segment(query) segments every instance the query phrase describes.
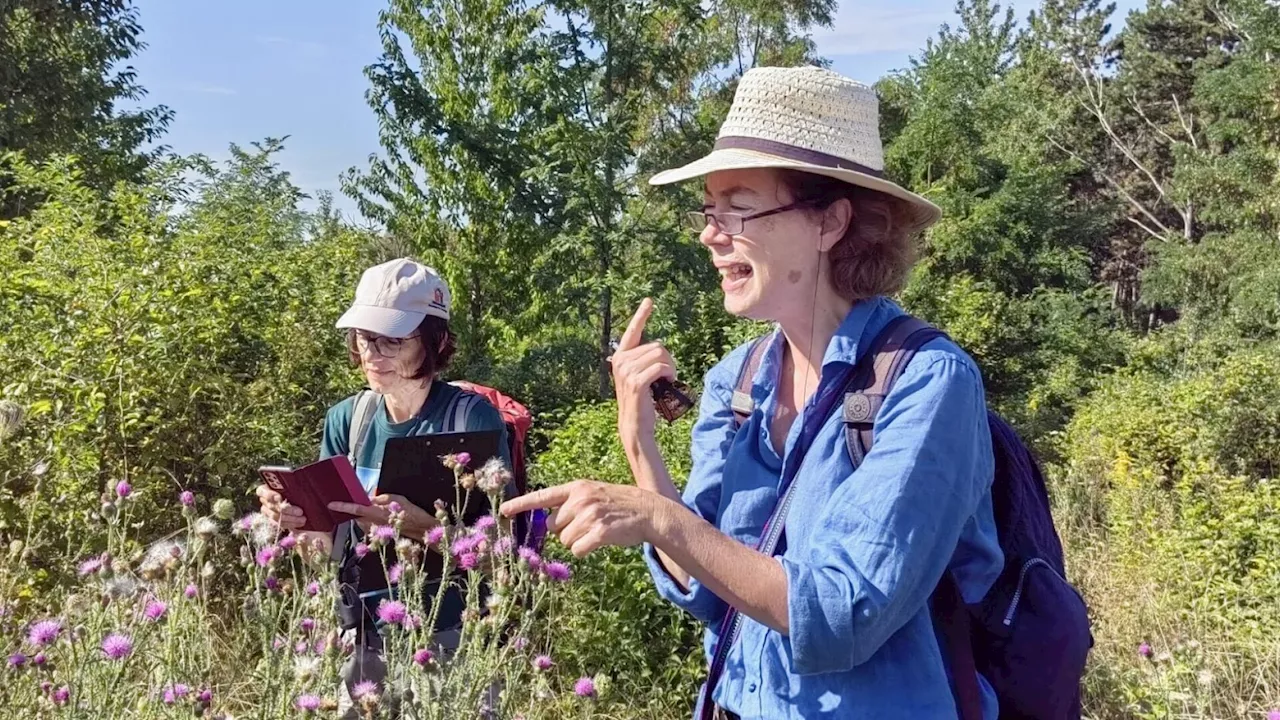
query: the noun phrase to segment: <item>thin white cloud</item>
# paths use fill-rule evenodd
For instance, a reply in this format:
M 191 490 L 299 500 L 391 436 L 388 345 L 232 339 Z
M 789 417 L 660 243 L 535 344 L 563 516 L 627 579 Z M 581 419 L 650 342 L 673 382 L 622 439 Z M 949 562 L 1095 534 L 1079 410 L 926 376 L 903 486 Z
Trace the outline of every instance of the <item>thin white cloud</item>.
M 317 42 L 272 35 L 264 35 L 254 38 L 259 44 L 278 48 L 309 57 L 316 57 L 326 54 L 327 48 L 324 44 Z
M 194 92 L 206 94 L 229 96 L 236 95 L 237 91 L 234 89 L 222 86 L 203 84 L 196 84 L 190 87 Z
M 923 47 L 926 39 L 934 35 L 941 24 L 955 18 L 954 12 L 936 7 L 918 7 L 888 10 L 865 3 L 854 2 L 841 5 L 831 27 L 814 33 L 813 38 L 820 54 L 828 57 L 865 55 L 879 53 L 912 53 Z

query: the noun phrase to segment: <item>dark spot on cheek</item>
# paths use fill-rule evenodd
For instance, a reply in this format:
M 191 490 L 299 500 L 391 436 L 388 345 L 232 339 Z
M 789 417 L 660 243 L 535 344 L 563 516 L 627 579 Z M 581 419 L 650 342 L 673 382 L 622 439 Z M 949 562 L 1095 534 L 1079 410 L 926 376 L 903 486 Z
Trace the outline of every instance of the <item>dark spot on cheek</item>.
M 800 282 L 802 278 L 802 272 L 798 270 L 791 270 L 788 275 L 788 281 L 792 284 L 796 284 Z

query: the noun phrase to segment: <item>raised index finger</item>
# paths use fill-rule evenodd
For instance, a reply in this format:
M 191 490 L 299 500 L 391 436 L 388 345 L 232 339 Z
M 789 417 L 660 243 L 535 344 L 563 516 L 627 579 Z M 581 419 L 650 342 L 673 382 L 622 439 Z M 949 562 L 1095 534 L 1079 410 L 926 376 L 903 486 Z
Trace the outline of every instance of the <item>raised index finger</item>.
M 645 298 L 637 309 L 620 340 L 618 346 L 618 350 L 629 350 L 638 346 L 642 339 L 645 326 L 653 308 L 653 301 L 649 298 Z
M 562 485 L 536 491 L 516 497 L 505 502 L 500 507 L 500 513 L 507 517 L 538 508 L 551 508 L 558 507 L 568 500 L 571 494 L 570 488 L 566 485 Z

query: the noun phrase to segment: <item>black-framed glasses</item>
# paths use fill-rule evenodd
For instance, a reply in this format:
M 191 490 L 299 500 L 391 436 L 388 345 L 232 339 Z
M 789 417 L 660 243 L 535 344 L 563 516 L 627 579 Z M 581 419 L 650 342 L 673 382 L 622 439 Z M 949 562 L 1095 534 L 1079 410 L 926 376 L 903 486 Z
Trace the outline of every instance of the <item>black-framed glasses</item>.
M 372 347 L 375 354 L 388 359 L 392 359 L 398 356 L 408 340 L 418 337 L 418 333 L 402 338 L 393 338 L 349 329 L 347 336 L 349 350 L 355 354 L 360 354 Z
M 690 211 L 686 213 L 686 225 L 695 232 L 700 233 L 709 225 L 714 226 L 718 231 L 730 236 L 735 236 L 742 233 L 746 221 L 773 215 L 799 208 L 814 205 L 814 200 L 801 200 L 768 210 L 746 215 L 738 213 L 724 212 Z

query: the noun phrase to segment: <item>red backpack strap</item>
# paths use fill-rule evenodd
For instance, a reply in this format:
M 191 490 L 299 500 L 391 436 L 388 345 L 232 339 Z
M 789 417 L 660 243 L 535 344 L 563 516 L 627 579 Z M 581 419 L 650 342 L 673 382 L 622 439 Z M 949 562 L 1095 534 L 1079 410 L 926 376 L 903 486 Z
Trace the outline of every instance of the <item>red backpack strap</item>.
M 903 315 L 891 321 L 876 337 L 866 351 L 865 358 L 874 358 L 873 363 L 863 363 L 871 369 L 855 377 L 846 391 L 843 406 L 843 419 L 845 424 L 846 444 L 854 467 L 859 466 L 874 442 L 874 422 L 887 394 L 919 348 L 928 341 L 944 335 L 941 331 L 910 315 Z
M 731 408 L 735 417 L 735 428 L 739 427 L 747 421 L 755 408 L 755 402 L 752 395 L 753 381 L 765 354 L 768 350 L 770 344 L 768 340 L 773 335 L 766 335 L 757 338 L 752 341 L 746 358 L 740 368 L 731 400 Z

